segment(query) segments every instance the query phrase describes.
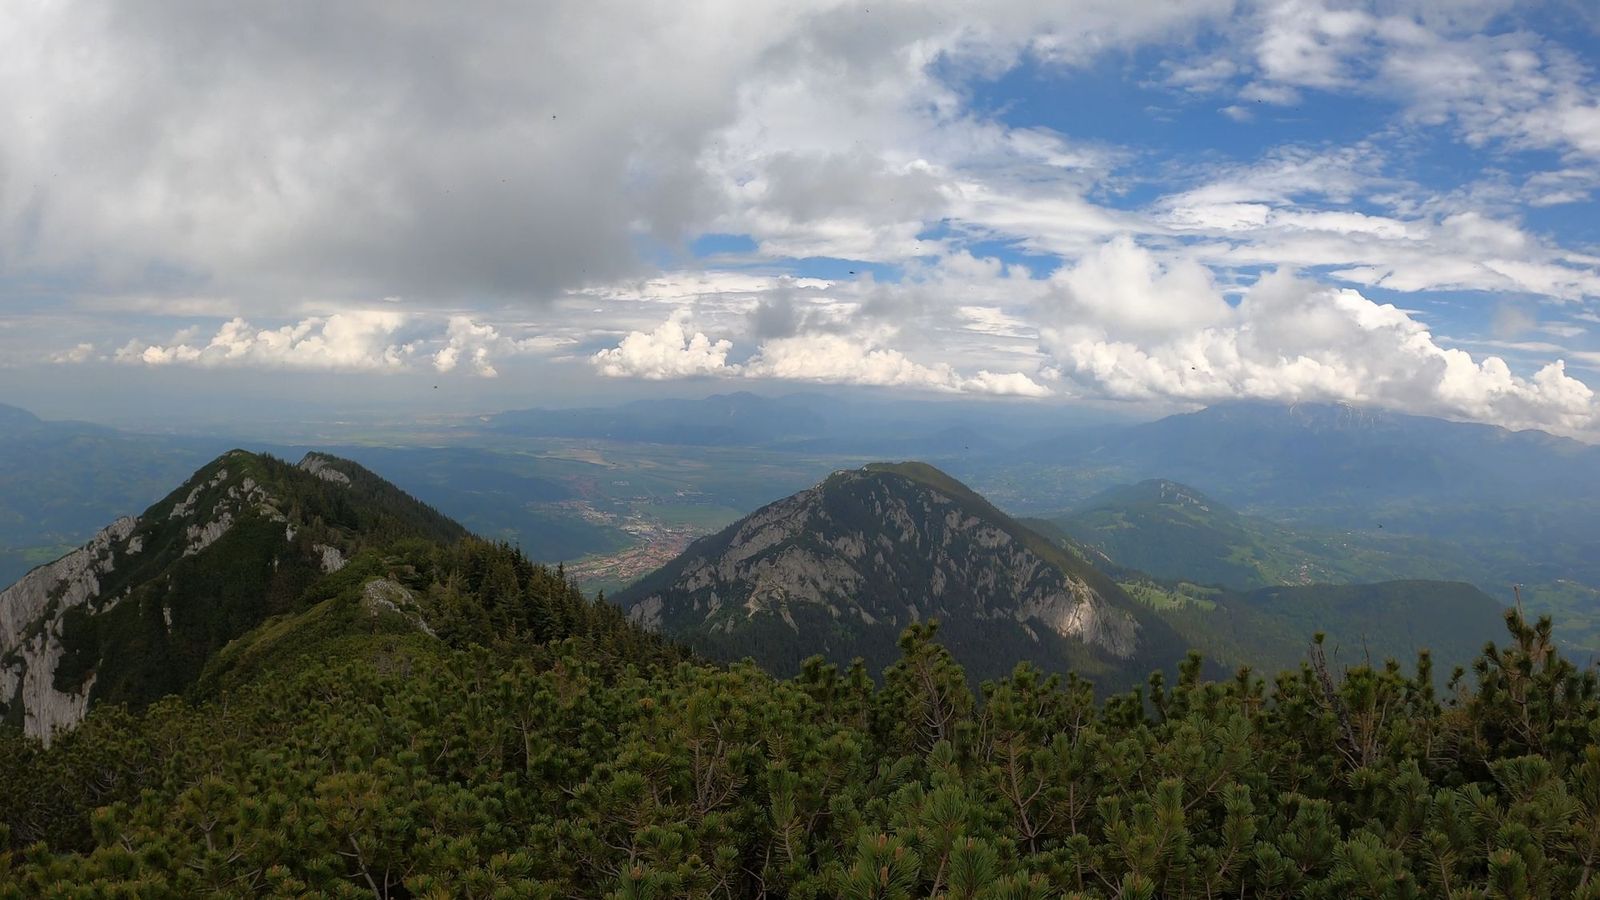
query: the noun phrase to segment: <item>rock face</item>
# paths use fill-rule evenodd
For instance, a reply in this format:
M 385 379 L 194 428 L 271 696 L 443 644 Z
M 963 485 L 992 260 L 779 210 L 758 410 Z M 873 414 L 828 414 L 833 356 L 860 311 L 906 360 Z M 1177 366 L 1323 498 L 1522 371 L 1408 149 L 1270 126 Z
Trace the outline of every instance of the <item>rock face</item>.
M 352 463 L 320 454 L 310 455 L 297 466 L 236 449 L 218 458 L 142 515 L 118 519 L 78 550 L 36 569 L 0 594 L 0 724 L 20 727 L 27 735 L 48 741 L 53 733 L 79 723 L 92 705 L 104 701 L 141 705 L 190 684 L 213 652 L 271 615 L 286 611 L 311 583 L 343 568 L 366 543 L 366 528 L 449 541 L 464 534 L 461 528 Z M 389 598 L 395 609 L 409 608 Z
M 402 616 L 415 628 L 431 637 L 436 637 L 435 632 L 425 619 L 417 599 L 407 588 L 388 578 L 374 578 L 363 586 L 361 603 L 364 610 L 375 618 L 386 613 Z
M 93 676 L 78 690 L 56 690 L 53 675 L 64 650 L 60 624 L 67 611 L 81 608 L 100 597 L 100 580 L 115 571 L 117 556 L 138 552 L 139 547 L 130 538 L 138 522 L 132 517 L 122 517 L 93 537 L 87 544 L 52 563 L 34 569 L 21 580 L 0 593 L 0 703 L 21 709 L 25 733 L 44 738 L 57 728 L 77 723 L 86 712 Z M 118 597 L 110 597 L 107 603 L 114 604 Z
M 615 597 L 635 622 L 728 655 L 752 654 L 782 671 L 815 652 L 847 661 L 849 653 L 891 657 L 896 636 L 908 624 L 932 617 L 941 620 L 941 636 L 971 669 L 980 647 L 1015 649 L 1003 667 L 1020 658 L 1053 660 L 1104 673 L 1135 664 L 1151 642 L 1165 646 L 1175 636 L 1103 576 L 995 509 L 965 487 L 929 466 L 902 464 L 835 473 L 819 485 L 764 507 L 721 533 L 698 542 L 661 571 Z M 779 641 L 786 649 L 775 657 L 759 645 Z
M 334 466 L 336 459 L 322 454 L 308 453 L 299 464 L 299 468 L 312 474 L 321 479 L 337 484 L 349 485 L 350 481 L 349 476 Z

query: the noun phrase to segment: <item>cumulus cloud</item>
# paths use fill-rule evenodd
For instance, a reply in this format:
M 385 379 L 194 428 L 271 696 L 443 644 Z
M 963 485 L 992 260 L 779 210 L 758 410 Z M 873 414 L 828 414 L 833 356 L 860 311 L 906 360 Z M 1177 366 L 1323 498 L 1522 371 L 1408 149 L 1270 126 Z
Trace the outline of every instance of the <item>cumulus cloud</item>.
M 610 377 L 632 377 L 656 380 L 704 375 L 726 374 L 738 368 L 728 366 L 727 357 L 733 345 L 726 339 L 713 340 L 700 331 L 691 331 L 689 310 L 679 310 L 650 332 L 634 331 L 624 337 L 616 347 L 597 351 L 590 360 L 600 374 Z
M 909 387 L 939 391 L 1039 397 L 1050 395 L 1051 390 L 1022 372 L 998 373 L 982 370 L 970 377 L 962 375 L 948 364 L 927 365 L 914 361 L 898 350 L 878 345 L 874 340 L 839 334 L 814 333 L 766 341 L 744 369 L 744 374 L 751 377 L 881 386 Z
M 454 371 L 464 359 L 470 362 L 473 371 L 478 377 L 495 378 L 499 374 L 492 361 L 493 357 L 534 353 L 560 348 L 575 343 L 575 339 L 558 336 L 539 336 L 519 339 L 507 336 L 495 325 L 476 321 L 468 315 L 454 315 L 449 317 L 442 347 L 432 354 L 431 361 L 435 370 L 442 374 Z
M 77 344 L 71 348 L 53 353 L 49 357 L 51 362 L 59 364 L 73 364 L 86 362 L 92 358 L 96 351 L 95 344 L 84 342 Z
M 886 332 L 869 335 L 816 331 L 771 338 L 761 342 L 755 354 L 742 364 L 727 360 L 734 344 L 728 339 L 713 340 L 692 326 L 688 310 L 679 310 L 651 331 L 632 331 L 615 347 L 596 352 L 590 362 L 603 376 L 660 379 L 706 375 L 861 385 L 903 387 L 935 391 L 1040 397 L 1050 395 L 1050 389 L 1022 372 L 999 373 L 983 370 L 966 377 L 947 363 L 923 364 L 882 343 Z
M 114 353 L 115 361 L 151 365 L 249 366 L 333 370 L 379 370 L 400 368 L 414 348 L 393 342 L 394 334 L 408 321 L 405 314 L 389 311 L 357 311 L 310 318 L 274 329 L 257 329 L 241 317 L 225 322 L 205 343 L 199 343 L 193 330 L 178 335 L 167 345 L 130 341 Z
M 204 367 L 271 368 L 353 372 L 390 372 L 411 370 L 425 363 L 441 375 L 464 369 L 483 379 L 499 376 L 493 360 L 507 356 L 546 354 L 576 344 L 574 337 L 548 334 L 517 338 L 509 335 L 499 326 L 464 315 L 451 315 L 442 322 L 391 310 L 368 310 L 309 317 L 275 328 L 260 328 L 239 317 L 226 321 L 208 337 L 200 326 L 185 328 L 163 343 L 131 339 L 109 356 L 117 363 L 153 366 L 187 365 Z M 60 363 L 82 363 L 94 358 L 94 345 L 82 344 L 50 357 Z
M 479 374 L 484 377 L 496 377 L 498 373 L 489 360 L 487 343 L 499 337 L 492 326 L 476 324 L 468 317 L 452 317 L 448 344 L 433 354 L 432 361 L 435 370 L 441 373 L 448 373 L 455 370 L 464 352 L 468 355 Z
M 1468 352 L 1440 345 L 1422 322 L 1392 305 L 1373 302 L 1356 291 L 1315 284 L 1282 269 L 1261 278 L 1234 307 L 1213 286 L 1177 264 L 1163 268 L 1147 250 L 1116 241 L 1053 279 L 1056 288 L 1041 305 L 1051 324 L 1041 330 L 1042 343 L 1065 377 L 1088 389 L 1115 398 L 1211 402 L 1240 396 L 1280 401 L 1341 400 L 1522 427 L 1545 427 L 1568 433 L 1591 433 L 1600 422 L 1600 408 L 1593 391 L 1556 361 L 1525 377 L 1514 374 L 1502 358 L 1491 356 L 1476 361 Z M 1155 299 L 1170 313 L 1170 323 L 1138 314 Z M 1120 315 L 1092 315 L 1094 310 L 1114 310 L 1125 301 L 1134 312 Z

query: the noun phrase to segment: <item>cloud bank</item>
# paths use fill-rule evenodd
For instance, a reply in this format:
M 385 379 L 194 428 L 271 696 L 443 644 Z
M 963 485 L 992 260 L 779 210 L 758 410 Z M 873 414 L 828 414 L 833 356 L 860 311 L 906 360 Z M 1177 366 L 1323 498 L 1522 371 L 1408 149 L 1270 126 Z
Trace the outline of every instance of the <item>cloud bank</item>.
M 734 344 L 728 339 L 714 340 L 691 326 L 689 310 L 678 310 L 653 330 L 631 332 L 616 347 L 597 351 L 590 361 L 602 375 L 656 380 L 694 376 L 738 377 L 873 386 L 905 387 L 942 392 L 1045 397 L 1052 391 L 1022 372 L 998 373 L 982 370 L 965 377 L 948 364 L 925 365 L 892 348 L 881 345 L 880 339 L 825 332 L 815 332 L 772 338 L 761 343 L 755 354 L 742 364 L 727 361 Z
M 1041 331 L 1042 346 L 1056 359 L 1064 376 L 1091 390 L 1116 398 L 1177 400 L 1203 403 L 1241 397 L 1279 401 L 1340 400 L 1521 427 L 1547 427 L 1571 434 L 1592 431 L 1600 421 L 1600 407 L 1591 388 L 1568 375 L 1562 362 L 1549 363 L 1529 377 L 1516 377 L 1502 358 L 1491 356 L 1476 361 L 1467 351 L 1442 347 L 1424 324 L 1393 305 L 1373 302 L 1356 291 L 1316 284 L 1282 269 L 1260 278 L 1235 306 L 1227 302 L 1203 270 L 1188 262 L 1162 268 L 1149 253 L 1127 241 L 1116 241 L 1052 279 L 1052 290 L 1041 303 L 1042 313 L 1052 324 Z

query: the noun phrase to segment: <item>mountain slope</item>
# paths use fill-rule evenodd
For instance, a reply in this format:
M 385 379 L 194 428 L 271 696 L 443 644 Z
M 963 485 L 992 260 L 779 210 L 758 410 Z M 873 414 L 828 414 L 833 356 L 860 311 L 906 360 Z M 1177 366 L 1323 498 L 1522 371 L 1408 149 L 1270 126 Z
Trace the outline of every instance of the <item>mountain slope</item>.
M 1308 535 L 1240 514 L 1186 486 L 1162 479 L 1107 490 L 1068 516 L 1040 524 L 1039 529 L 1064 546 L 1097 561 L 1129 594 L 1154 606 L 1197 649 L 1226 668 L 1248 665 L 1259 671 L 1292 668 L 1302 660 L 1315 632 L 1327 635 L 1330 661 L 1340 664 L 1396 659 L 1409 664 L 1420 649 L 1429 649 L 1444 676 L 1449 666 L 1466 663 L 1503 630 L 1503 604 L 1470 583 L 1426 577 L 1450 563 L 1404 552 L 1409 540 L 1391 550 L 1356 536 Z
M 1468 665 L 1484 646 L 1504 632 L 1504 605 L 1475 587 L 1457 582 L 1404 580 L 1369 584 L 1280 586 L 1245 592 L 1226 592 L 1210 596 L 1205 607 L 1191 603 L 1167 612 L 1168 619 L 1201 650 L 1229 669 L 1247 665 L 1256 671 L 1279 671 L 1298 667 L 1317 632 L 1323 633 L 1329 662 L 1340 667 L 1367 664 L 1380 667 L 1389 658 L 1409 666 L 1423 649 L 1429 650 L 1439 680 L 1449 676 L 1451 667 Z
M 927 617 L 941 620 L 940 638 L 977 678 L 1007 673 L 1018 660 L 1031 659 L 1057 670 L 1070 668 L 1121 687 L 1182 655 L 1178 636 L 1147 608 L 1127 598 L 1112 581 L 1012 519 L 945 473 L 921 463 L 905 463 L 838 472 L 814 487 L 765 507 L 717 534 L 698 541 L 673 562 L 613 598 L 634 620 L 724 658 L 752 655 L 772 670 L 792 673 L 806 657 L 820 653 L 838 662 L 862 655 L 875 668 L 893 659 L 901 629 Z
M 1239 504 L 1291 508 L 1300 505 L 1360 506 L 1373 498 L 1519 499 L 1527 495 L 1568 492 L 1576 488 L 1592 495 L 1600 489 L 1586 479 L 1600 464 L 1600 448 L 1536 431 L 1514 432 L 1494 426 L 1449 421 L 1342 404 L 1311 403 L 1288 405 L 1239 401 L 1131 427 L 1104 437 L 1080 457 L 1080 462 L 1098 461 L 1126 472 L 1204 485 Z
M 1511 583 L 1522 583 L 1521 596 L 1530 614 L 1554 614 L 1557 639 L 1575 652 L 1591 653 L 1600 648 L 1599 589 L 1571 577 L 1586 570 L 1580 565 L 1535 564 L 1522 556 L 1515 528 L 1502 539 L 1482 543 L 1444 540 L 1383 529 L 1362 532 L 1293 528 L 1265 518 L 1240 514 L 1193 488 L 1165 480 L 1153 480 L 1106 490 L 1058 518 L 1029 525 L 1085 552 L 1119 582 L 1150 580 L 1218 586 L 1237 592 L 1272 586 L 1355 584 L 1395 581 L 1467 582 L 1499 603 L 1508 598 Z M 1135 596 L 1174 591 L 1174 585 L 1131 587 L 1123 585 Z M 1577 532 L 1568 538 L 1577 548 L 1588 538 Z
M 1134 569 L 1160 579 L 1176 579 L 1237 589 L 1296 584 L 1362 582 L 1401 579 L 1463 579 L 1480 569 L 1445 543 L 1422 538 L 1393 535 L 1300 531 L 1261 517 L 1243 515 L 1191 487 L 1161 478 L 1106 490 L 1052 521 L 1063 535 L 1100 553 L 1117 566 Z
M 1182 578 L 1203 584 L 1219 584 L 1234 587 L 1256 587 L 1279 583 L 1291 570 L 1304 569 L 1309 561 L 1285 552 L 1288 542 L 1267 523 L 1251 521 L 1189 487 L 1161 478 L 1107 490 L 1078 506 L 1072 513 L 1055 520 L 1063 532 L 1077 541 L 1100 550 L 1117 563 L 1162 578 Z M 1313 579 L 1306 577 L 1292 577 L 1297 583 Z
M 217 649 L 275 614 L 288 611 L 305 588 L 364 549 L 409 538 L 448 543 L 466 535 L 461 527 L 351 462 L 309 453 L 298 466 L 236 449 L 218 458 L 140 516 L 119 518 L 80 549 L 33 571 L 0 594 L 0 721 L 21 726 L 28 735 L 47 738 L 53 731 L 76 724 L 91 705 L 106 702 L 139 706 L 191 684 Z

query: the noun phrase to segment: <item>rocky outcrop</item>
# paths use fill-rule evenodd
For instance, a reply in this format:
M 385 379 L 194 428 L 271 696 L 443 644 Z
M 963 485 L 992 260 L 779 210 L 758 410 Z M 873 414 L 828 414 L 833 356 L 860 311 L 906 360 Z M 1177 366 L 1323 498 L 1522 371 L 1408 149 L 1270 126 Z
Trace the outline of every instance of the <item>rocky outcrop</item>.
M 404 619 L 413 627 L 431 637 L 437 636 L 423 616 L 421 608 L 413 593 L 398 583 L 388 578 L 374 578 L 363 586 L 361 605 L 368 614 L 375 617 L 386 614 L 396 615 Z
M 332 465 L 333 461 L 328 457 L 314 453 L 308 453 L 299 464 L 299 468 L 325 481 L 342 485 L 350 485 L 350 477 Z
M 1080 579 L 1069 579 L 1069 591 L 1033 598 L 1023 603 L 1013 615 L 1020 622 L 1037 621 L 1061 635 L 1075 638 L 1087 644 L 1101 648 L 1110 655 L 1122 659 L 1132 658 L 1138 648 L 1138 624 L 1128 611 L 1114 607 Z
M 231 510 L 222 510 L 215 518 L 200 524 L 188 525 L 185 532 L 187 544 L 183 552 L 185 556 L 192 556 L 206 549 L 227 533 L 234 523 L 234 517 Z
M 632 622 L 650 630 L 659 631 L 662 626 L 661 612 L 663 607 L 662 597 L 658 594 L 647 597 L 633 605 L 627 610 L 628 619 Z
M 319 556 L 321 568 L 324 573 L 331 573 L 339 571 L 348 563 L 339 548 L 327 544 L 315 543 L 312 548 Z
M 141 541 L 132 536 L 139 520 L 123 516 L 94 536 L 87 544 L 56 561 L 36 568 L 0 594 L 0 700 L 7 718 L 13 717 L 15 708 L 20 706 L 20 721 L 27 735 L 47 739 L 55 729 L 76 724 L 86 712 L 93 675 L 79 688 L 59 691 L 54 683 L 57 666 L 64 652 L 60 622 L 69 610 L 83 607 L 100 598 L 101 580 L 115 570 L 118 556 L 139 553 Z

